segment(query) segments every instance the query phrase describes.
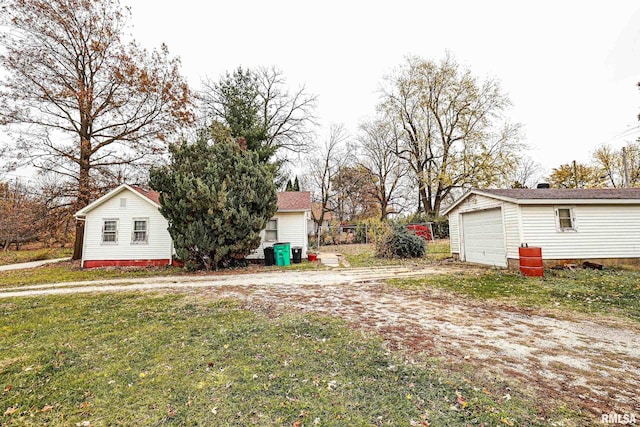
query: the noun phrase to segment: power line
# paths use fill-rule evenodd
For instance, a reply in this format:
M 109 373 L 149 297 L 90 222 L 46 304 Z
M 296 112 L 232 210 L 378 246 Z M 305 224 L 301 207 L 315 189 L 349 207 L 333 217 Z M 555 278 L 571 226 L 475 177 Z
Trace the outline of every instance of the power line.
M 640 132 L 640 124 L 625 130 L 619 133 L 600 143 L 600 145 L 608 143 L 620 138 L 627 137 L 633 134 L 634 133 Z

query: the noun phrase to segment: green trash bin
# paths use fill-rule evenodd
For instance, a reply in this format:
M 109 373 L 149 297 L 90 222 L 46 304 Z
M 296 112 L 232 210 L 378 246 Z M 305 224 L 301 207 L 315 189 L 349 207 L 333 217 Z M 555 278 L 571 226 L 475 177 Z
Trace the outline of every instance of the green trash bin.
M 291 262 L 290 255 L 290 242 L 281 242 L 273 244 L 275 258 L 275 262 L 277 266 L 289 266 Z

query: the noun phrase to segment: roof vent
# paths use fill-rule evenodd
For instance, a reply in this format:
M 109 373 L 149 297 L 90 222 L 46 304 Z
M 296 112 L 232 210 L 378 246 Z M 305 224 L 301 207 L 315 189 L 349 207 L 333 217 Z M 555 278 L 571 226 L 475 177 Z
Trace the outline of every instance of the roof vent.
M 538 183 L 536 188 L 539 189 L 549 189 L 550 187 L 549 183 Z

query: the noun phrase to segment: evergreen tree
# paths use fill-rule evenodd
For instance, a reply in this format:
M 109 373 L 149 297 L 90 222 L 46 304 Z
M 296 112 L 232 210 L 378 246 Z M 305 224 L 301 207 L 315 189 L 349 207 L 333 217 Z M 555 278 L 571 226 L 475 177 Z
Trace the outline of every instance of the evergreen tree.
M 293 185 L 293 191 L 301 191 L 300 188 L 298 177 L 296 175 Z
M 290 192 L 290 191 L 294 191 L 294 187 L 290 179 L 288 179 L 286 186 L 285 191 Z
M 277 210 L 277 198 L 273 177 L 267 167 L 260 161 L 257 153 L 242 150 L 232 138 L 229 130 L 215 123 L 207 132 L 202 132 L 195 143 L 170 146 L 171 161 L 168 166 L 152 169 L 150 183 L 152 188 L 160 192 L 161 212 L 169 223 L 169 229 L 178 257 L 186 262 L 188 268 L 209 270 L 227 266 L 242 259 L 260 245 L 260 233 Z

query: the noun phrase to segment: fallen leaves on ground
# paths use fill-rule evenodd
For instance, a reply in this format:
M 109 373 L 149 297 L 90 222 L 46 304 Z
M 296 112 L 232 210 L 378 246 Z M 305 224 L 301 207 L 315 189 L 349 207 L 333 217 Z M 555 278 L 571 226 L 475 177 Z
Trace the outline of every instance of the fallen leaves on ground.
M 10 415 L 11 415 L 17 411 L 19 409 L 16 407 L 9 407 L 4 413 L 5 416 Z

